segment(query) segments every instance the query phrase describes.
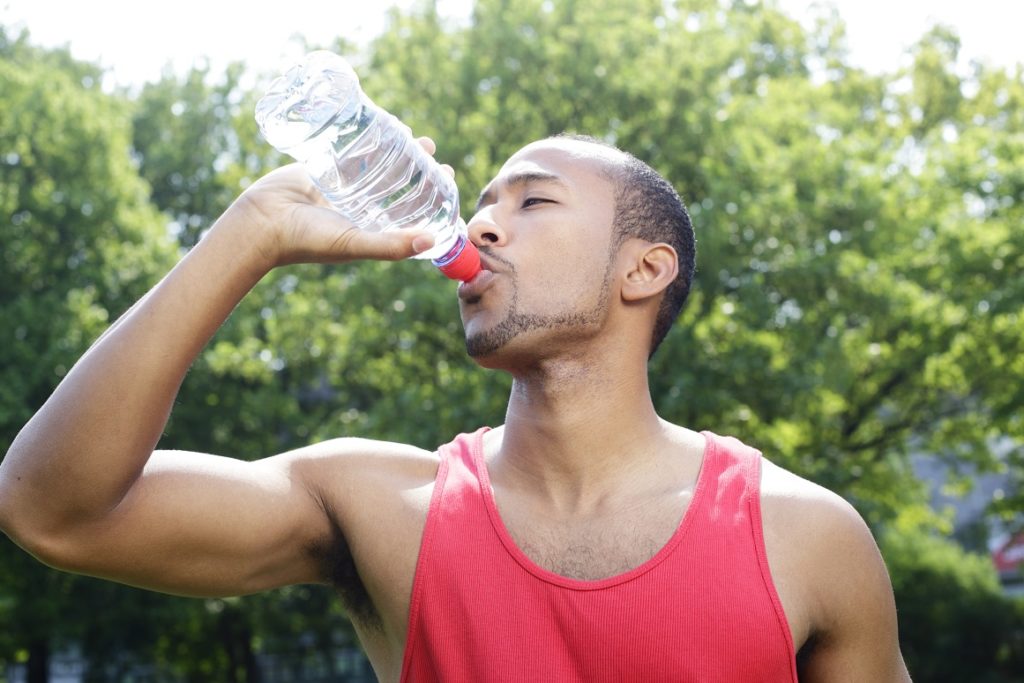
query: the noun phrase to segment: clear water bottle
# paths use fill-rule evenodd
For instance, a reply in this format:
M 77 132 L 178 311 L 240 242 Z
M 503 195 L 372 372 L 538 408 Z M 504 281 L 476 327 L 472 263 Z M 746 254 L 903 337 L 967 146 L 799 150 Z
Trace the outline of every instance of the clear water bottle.
M 467 236 L 465 224 L 459 216 L 457 185 L 421 147 L 397 118 L 375 105 L 361 90 L 356 73 L 344 59 L 328 51 L 314 51 L 272 83 L 267 93 L 257 103 L 255 117 L 262 134 L 273 147 L 303 163 L 314 182 L 330 203 L 359 228 L 374 231 L 415 228 L 434 233 L 434 246 L 416 258 L 429 258 L 449 278 L 467 281 L 480 271 L 479 253 Z

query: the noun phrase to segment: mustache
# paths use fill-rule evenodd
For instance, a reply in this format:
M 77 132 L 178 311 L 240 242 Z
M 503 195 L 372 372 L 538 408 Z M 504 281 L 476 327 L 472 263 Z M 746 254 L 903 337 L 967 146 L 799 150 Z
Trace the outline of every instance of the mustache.
M 515 265 L 511 262 L 494 253 L 490 248 L 485 246 L 483 247 L 478 247 L 478 250 L 488 266 L 493 262 L 501 264 L 507 272 L 514 275 L 515 273 Z M 493 268 L 488 267 L 487 269 L 493 271 Z

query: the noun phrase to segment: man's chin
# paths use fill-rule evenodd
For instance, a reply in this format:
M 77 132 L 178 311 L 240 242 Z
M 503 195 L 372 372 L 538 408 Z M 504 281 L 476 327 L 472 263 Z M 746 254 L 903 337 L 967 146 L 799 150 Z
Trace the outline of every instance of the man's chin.
M 518 335 L 510 333 L 506 325 L 499 325 L 493 328 L 474 333 L 470 333 L 466 335 L 465 343 L 467 354 L 476 362 L 483 367 L 494 368 L 501 366 L 503 358 L 513 351 L 512 347 L 517 345 L 512 343 Z
M 546 348 L 546 333 L 563 328 L 570 329 L 586 321 L 583 317 L 572 317 L 558 318 L 512 313 L 496 325 L 481 329 L 470 323 L 466 328 L 466 351 L 481 366 L 492 367 L 508 362 L 519 363 L 525 358 L 532 357 Z
M 486 334 L 467 335 L 465 342 L 467 354 L 475 360 L 480 361 L 497 353 L 504 344 L 490 337 Z
M 477 316 L 472 319 L 464 322 L 466 351 L 469 356 L 478 360 L 493 354 L 499 350 L 514 336 L 510 332 L 510 316 L 503 319 L 489 321 L 483 316 Z

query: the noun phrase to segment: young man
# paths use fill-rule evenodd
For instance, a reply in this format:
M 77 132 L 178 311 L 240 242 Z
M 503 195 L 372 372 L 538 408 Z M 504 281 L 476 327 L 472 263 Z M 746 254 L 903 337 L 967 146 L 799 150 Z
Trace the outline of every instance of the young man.
M 0 526 L 26 549 L 53 566 L 171 593 L 200 596 L 245 594 L 303 581 L 336 583 L 374 668 L 381 681 L 796 681 L 898 682 L 909 680 L 898 646 L 893 596 L 884 565 L 863 520 L 841 498 L 776 467 L 737 441 L 668 424 L 657 416 L 648 393 L 646 362 L 686 297 L 693 268 L 693 236 L 685 210 L 672 189 L 649 168 L 620 151 L 581 139 L 553 138 L 517 151 L 483 193 L 468 230 L 483 254 L 484 272 L 458 289 L 468 351 L 482 366 L 508 371 L 515 377 L 504 427 L 463 435 L 434 453 L 399 444 L 343 438 L 253 462 L 195 453 L 154 451 L 186 369 L 242 297 L 270 268 L 292 262 L 403 258 L 429 246 L 430 237 L 418 233 L 361 233 L 328 209 L 298 166 L 276 170 L 245 191 L 194 249 L 88 351 L 18 437 L 0 468 Z

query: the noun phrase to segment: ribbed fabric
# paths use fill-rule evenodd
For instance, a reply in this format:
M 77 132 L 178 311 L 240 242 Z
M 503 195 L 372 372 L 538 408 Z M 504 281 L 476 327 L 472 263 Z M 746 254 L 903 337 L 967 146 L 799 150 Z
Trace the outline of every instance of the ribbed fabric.
M 760 453 L 734 439 L 703 432 L 708 444 L 692 500 L 676 532 L 654 558 L 624 574 L 596 581 L 583 581 L 561 577 L 533 563 L 515 544 L 499 517 L 482 455 L 483 429 L 471 435 L 462 435 L 440 449 L 441 462 L 423 536 L 413 588 L 402 681 L 456 683 L 557 681 L 591 683 L 678 681 L 708 683 L 728 683 L 797 681 L 793 642 L 769 572 L 764 548 L 759 499 Z

